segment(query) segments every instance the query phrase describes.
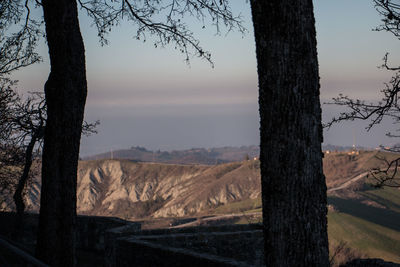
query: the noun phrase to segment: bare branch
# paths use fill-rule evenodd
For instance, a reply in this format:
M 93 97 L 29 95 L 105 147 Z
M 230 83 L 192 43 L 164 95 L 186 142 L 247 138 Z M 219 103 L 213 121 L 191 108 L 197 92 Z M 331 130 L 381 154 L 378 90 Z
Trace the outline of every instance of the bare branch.
M 382 25 L 378 26 L 375 30 L 380 31 L 385 31 L 390 32 L 396 37 L 400 39 L 399 23 L 400 21 L 400 5 L 395 1 L 397 0 L 374 0 L 375 5 L 376 9 L 381 16 Z
M 0 79 L 12 72 L 21 68 L 35 63 L 41 60 L 40 56 L 35 51 L 39 38 L 39 37 L 43 35 L 41 28 L 42 23 L 31 18 L 31 9 L 29 0 L 25 0 L 23 5 L 17 0 L 1 1 L 0 12 Z M 14 32 L 11 30 L 20 28 L 20 29 Z
M 111 30 L 113 26 L 118 25 L 124 20 L 131 22 L 136 28 L 136 32 L 133 37 L 139 40 L 147 41 L 147 35 L 154 37 L 154 47 L 164 47 L 171 44 L 184 55 L 187 63 L 192 56 L 197 56 L 206 60 L 212 64 L 211 53 L 203 49 L 199 42 L 195 37 L 193 33 L 183 21 L 188 15 L 196 19 L 202 23 L 205 29 L 205 19 L 210 18 L 212 24 L 216 29 L 217 34 L 221 34 L 221 26 L 223 26 L 229 31 L 236 29 L 242 33 L 247 32 L 242 23 L 242 19 L 240 15 L 234 16 L 229 7 L 227 0 L 186 0 L 152 1 L 148 0 L 142 1 L 120 0 L 113 1 L 107 0 L 78 0 L 81 7 L 92 19 L 97 29 L 101 44 L 107 44 L 106 36 Z
M 18 212 L 24 211 L 24 205 L 22 195 L 26 187 L 25 186 L 32 175 L 31 168 L 33 161 L 40 156 L 47 116 L 47 109 L 43 93 L 32 92 L 24 101 L 12 88 L 15 83 L 6 79 L 0 80 L 0 193 L 7 190 L 9 195 L 13 193 Z M 96 128 L 99 123 L 97 120 L 95 123 L 84 122 L 82 133 L 88 135 L 96 132 Z
M 330 128 L 334 124 L 342 121 L 365 120 L 369 121 L 367 128 L 368 131 L 374 126 L 381 123 L 384 118 L 390 118 L 394 124 L 400 123 L 400 107 L 399 103 L 400 83 L 400 67 L 391 67 L 388 63 L 388 53 L 386 53 L 383 59 L 382 69 L 393 72 L 393 76 L 381 91 L 383 95 L 382 99 L 377 103 L 368 103 L 358 99 L 354 99 L 341 95 L 333 99 L 333 102 L 324 104 L 333 104 L 347 108 L 347 110 L 340 113 L 338 117 L 333 118 L 323 126 Z M 396 0 L 374 0 L 376 9 L 382 17 L 382 24 L 374 30 L 391 32 L 395 36 L 400 39 L 400 3 Z M 377 158 L 385 164 L 384 168 L 377 167 L 370 170 L 370 176 L 377 181 L 376 187 L 388 186 L 393 187 L 400 187 L 400 181 L 398 176 L 398 172 L 400 157 L 390 161 L 384 158 Z M 400 152 L 400 147 L 389 148 L 389 152 Z M 390 132 L 386 134 L 391 137 L 400 137 L 400 134 L 394 134 Z M 400 132 L 399 128 L 396 132 Z

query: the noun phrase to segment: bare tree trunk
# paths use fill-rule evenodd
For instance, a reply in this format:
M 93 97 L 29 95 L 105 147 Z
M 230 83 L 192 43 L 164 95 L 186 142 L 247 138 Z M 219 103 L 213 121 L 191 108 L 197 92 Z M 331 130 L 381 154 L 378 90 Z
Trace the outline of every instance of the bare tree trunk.
M 266 266 L 329 266 L 327 231 L 326 185 L 322 169 L 322 159 L 321 144 L 322 140 L 321 111 L 319 99 L 319 80 L 315 30 L 312 0 L 251 0 L 251 4 L 255 34 L 259 81 L 259 107 L 261 119 L 260 127 L 261 135 L 260 151 L 262 183 L 263 217 L 265 242 L 264 247 Z
M 79 155 L 79 149 L 83 117 L 87 91 L 87 86 L 85 68 L 84 44 L 80 33 L 76 0 L 42 0 L 50 58 L 51 71 L 45 86 L 45 92 L 47 108 L 47 119 L 44 140 L 42 171 L 42 181 L 40 215 L 37 248 L 37 256 L 42 260 L 52 266 L 75 266 L 75 243 L 77 167 Z
M 23 218 L 25 207 L 23 196 L 23 192 L 27 181 L 29 177 L 29 174 L 32 163 L 32 159 L 33 151 L 35 145 L 38 137 L 38 133 L 34 133 L 27 147 L 25 152 L 25 156 L 24 167 L 23 172 L 18 182 L 17 188 L 13 196 L 14 202 L 16 206 L 16 212 L 17 210 L 14 236 L 17 240 L 21 237 L 24 221 L 23 223 Z

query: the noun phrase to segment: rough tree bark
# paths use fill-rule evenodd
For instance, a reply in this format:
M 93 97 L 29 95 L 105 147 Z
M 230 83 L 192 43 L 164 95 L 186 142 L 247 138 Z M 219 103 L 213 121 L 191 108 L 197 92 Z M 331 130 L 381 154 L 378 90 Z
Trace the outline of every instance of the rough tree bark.
M 264 246 L 266 266 L 329 266 L 328 254 L 326 192 L 325 178 L 323 174 L 321 146 L 322 139 L 321 112 L 319 97 L 319 81 L 315 26 L 312 0 L 250 0 L 251 4 L 256 44 L 259 81 L 259 99 L 261 146 L 260 158 L 261 163 L 263 212 L 265 242 Z
M 77 7 L 75 0 L 42 0 L 50 58 L 51 71 L 45 86 L 45 94 L 47 106 L 47 119 L 45 131 L 43 152 L 41 202 L 37 249 L 36 253 L 39 259 L 53 266 L 75 266 L 75 235 L 76 213 L 76 190 L 77 166 L 79 155 L 79 148 L 87 89 L 85 66 L 84 46 L 79 27 Z

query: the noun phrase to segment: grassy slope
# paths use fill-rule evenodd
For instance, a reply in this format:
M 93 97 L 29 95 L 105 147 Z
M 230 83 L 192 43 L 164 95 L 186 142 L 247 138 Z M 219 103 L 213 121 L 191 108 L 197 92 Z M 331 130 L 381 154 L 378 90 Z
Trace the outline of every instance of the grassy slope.
M 385 208 L 379 208 L 368 205 L 363 200 L 355 199 L 345 199 L 334 197 L 329 197 L 328 202 L 336 207 L 339 212 L 330 212 L 328 216 L 328 228 L 330 241 L 345 241 L 349 247 L 355 248 L 371 257 L 375 257 L 382 258 L 386 260 L 400 263 L 400 190 L 393 188 L 384 188 L 382 189 L 373 189 L 364 191 L 358 193 L 368 200 L 373 201 Z
M 334 205 L 340 211 L 330 211 L 328 215 L 328 232 L 330 242 L 338 244 L 342 241 L 346 242 L 346 245 L 357 250 L 370 257 L 374 257 L 381 258 L 386 260 L 400 263 L 400 190 L 391 188 L 384 188 L 386 189 L 370 190 L 362 192 L 364 196 L 386 207 L 386 209 L 372 207 L 353 199 L 345 199 L 330 197 L 328 202 Z M 215 209 L 215 213 L 223 214 L 234 213 L 246 213 L 252 211 L 261 211 L 261 198 L 236 202 L 221 206 Z M 244 219 L 237 222 L 240 223 L 248 223 L 248 220 Z
M 216 209 L 212 211 L 217 214 L 226 214 L 237 213 L 241 213 L 246 212 L 244 213 L 261 211 L 262 204 L 261 203 L 261 197 L 259 197 L 255 199 L 249 199 L 242 201 L 235 202 L 220 206 L 216 208 Z
M 326 181 L 328 188 L 334 187 L 339 185 L 346 181 L 350 178 L 354 177 L 371 169 L 372 168 L 381 167 L 385 166 L 385 162 L 377 158 L 384 158 L 390 161 L 398 157 L 400 155 L 396 154 L 378 151 L 360 151 L 359 155 L 349 155 L 343 152 L 326 154 L 324 155 L 323 162 L 324 173 L 326 177 Z
M 356 192 L 363 198 L 353 197 L 349 197 L 343 198 L 331 196 L 328 198 L 328 202 L 334 205 L 338 212 L 334 211 L 330 211 L 328 217 L 328 229 L 330 242 L 337 243 L 344 240 L 348 246 L 364 253 L 369 257 L 375 257 L 382 258 L 386 260 L 400 263 L 400 189 L 386 188 L 380 189 L 372 189 Z M 328 184 L 342 183 L 341 178 L 349 177 L 353 177 L 357 174 L 378 166 L 382 165 L 383 162 L 376 157 L 384 158 L 391 160 L 398 157 L 398 154 L 368 151 L 360 153 L 354 160 L 347 160 L 348 156 L 344 153 L 330 155 L 324 159 L 324 166 L 326 173 Z M 374 181 L 367 180 L 368 184 Z M 367 205 L 372 203 L 376 206 Z
M 400 189 L 385 188 L 376 190 L 372 189 L 356 193 L 361 196 L 378 204 L 381 208 L 376 207 L 369 205 L 363 200 L 352 198 L 329 197 L 329 203 L 334 205 L 338 211 L 330 211 L 328 217 L 328 229 L 330 241 L 333 243 L 346 242 L 348 246 L 358 250 L 366 254 L 370 257 L 378 257 L 386 260 L 400 263 Z M 334 185 L 339 184 L 348 179 L 373 167 L 378 166 L 383 163 L 374 156 L 383 156 L 382 152 L 363 152 L 355 158 L 350 158 L 346 153 L 326 155 L 324 165 L 328 184 Z M 261 197 L 254 199 L 249 199 L 220 206 L 209 212 L 217 214 L 242 213 L 261 211 Z M 384 153 L 385 157 L 390 159 L 398 155 Z M 238 223 L 248 223 L 248 219 L 244 218 Z M 154 167 L 159 166 L 154 163 Z
M 386 188 L 381 189 L 377 190 L 370 190 L 362 192 L 360 194 L 367 198 L 368 198 L 389 209 L 398 213 L 400 213 L 400 189 L 386 187 Z
M 349 247 L 357 249 L 368 255 L 370 257 L 386 259 L 387 261 L 400 262 L 400 232 L 371 222 L 345 213 L 337 212 L 330 212 L 328 216 L 328 233 L 330 242 L 334 241 L 338 242 L 345 241 Z

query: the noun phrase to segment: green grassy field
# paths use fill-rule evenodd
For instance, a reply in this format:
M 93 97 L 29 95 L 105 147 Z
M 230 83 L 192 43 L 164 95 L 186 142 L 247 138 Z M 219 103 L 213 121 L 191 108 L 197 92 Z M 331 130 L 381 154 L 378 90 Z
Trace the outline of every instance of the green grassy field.
M 243 201 L 235 202 L 220 206 L 216 208 L 216 209 L 212 211 L 217 214 L 226 214 L 239 213 L 260 212 L 262 211 L 262 208 L 261 197 L 259 197 L 255 199 L 248 199 Z
M 360 194 L 374 201 L 388 209 L 400 213 L 400 189 L 395 188 L 385 187 L 386 188 L 375 190 L 369 190 L 362 192 L 360 192 Z
M 336 211 L 330 211 L 328 217 L 328 229 L 330 242 L 346 242 L 347 246 L 355 249 L 370 257 L 382 258 L 386 260 L 400 263 L 400 190 L 396 188 L 390 188 L 386 187 L 379 189 L 373 189 L 357 192 L 362 198 L 348 198 L 328 197 L 328 203 L 334 206 Z
M 389 261 L 400 263 L 400 190 L 395 188 L 386 188 L 382 189 L 374 189 L 358 192 L 364 199 L 351 198 L 347 199 L 329 196 L 327 202 L 335 207 L 335 211 L 329 211 L 328 218 L 328 232 L 330 244 L 339 244 L 343 242 L 355 252 L 364 257 L 379 258 Z M 245 214 L 250 212 L 261 211 L 261 198 L 236 202 L 221 206 L 213 211 L 218 214 L 241 213 Z M 236 223 L 244 224 L 249 223 L 248 219 L 244 217 Z M 379 205 L 373 206 L 367 201 L 373 201 Z
M 348 247 L 355 249 L 368 257 L 377 258 L 381 258 L 387 261 L 400 262 L 400 232 L 392 229 L 345 213 L 337 212 L 329 212 L 328 219 L 328 229 L 329 241 L 337 243 L 344 241 Z

